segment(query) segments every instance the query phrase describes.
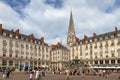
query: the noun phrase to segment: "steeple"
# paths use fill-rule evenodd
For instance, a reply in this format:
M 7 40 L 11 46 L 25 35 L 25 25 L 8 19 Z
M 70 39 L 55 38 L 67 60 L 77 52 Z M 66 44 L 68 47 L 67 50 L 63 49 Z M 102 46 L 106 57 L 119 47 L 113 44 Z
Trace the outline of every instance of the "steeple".
M 76 41 L 76 36 L 74 27 L 74 23 L 72 13 L 72 11 L 71 11 L 69 23 L 68 33 L 67 42 L 67 48 L 69 49 L 71 45 L 73 45 Z
M 75 33 L 74 24 L 72 13 L 72 11 L 71 11 L 69 23 L 69 28 L 68 33 L 72 33 L 71 32 Z

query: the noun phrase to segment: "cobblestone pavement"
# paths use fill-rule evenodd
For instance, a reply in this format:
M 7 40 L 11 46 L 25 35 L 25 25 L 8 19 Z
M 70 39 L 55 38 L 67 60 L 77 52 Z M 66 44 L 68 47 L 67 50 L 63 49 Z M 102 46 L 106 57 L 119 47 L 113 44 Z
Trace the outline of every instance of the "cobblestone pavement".
M 90 75 L 82 76 L 76 75 L 70 76 L 70 80 L 120 80 L 119 78 L 119 74 L 117 73 L 112 73 L 108 78 L 102 77 L 98 76 L 100 75 L 94 75 L 96 76 Z M 29 75 L 24 73 L 25 72 L 15 72 L 11 74 L 9 79 L 3 79 L 6 80 L 29 80 Z M 64 75 L 59 75 L 55 74 L 57 75 L 48 74 L 41 80 L 66 80 L 66 76 Z M 0 73 L 0 80 L 2 80 L 2 73 Z M 35 80 L 34 78 L 33 80 Z

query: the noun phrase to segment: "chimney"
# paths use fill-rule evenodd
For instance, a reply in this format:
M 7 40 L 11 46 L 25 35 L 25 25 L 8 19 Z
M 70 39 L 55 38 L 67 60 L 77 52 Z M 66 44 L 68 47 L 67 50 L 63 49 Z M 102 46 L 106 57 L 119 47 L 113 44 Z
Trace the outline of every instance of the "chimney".
M 1 34 L 3 30 L 2 29 L 2 24 L 0 24 L 0 32 Z
M 96 39 L 97 35 L 96 37 L 96 33 L 93 33 L 93 38 Z
M 57 47 L 61 47 L 59 46 L 61 45 L 59 41 L 57 44 Z
M 85 34 L 84 36 L 84 40 L 85 42 L 88 38 Z
M 75 37 L 76 38 L 76 42 L 79 42 L 79 38 Z
M 43 42 L 44 42 L 44 37 L 40 38 L 40 41 Z
M 15 33 L 18 37 L 20 34 L 19 35 L 19 30 L 18 28 L 15 32 Z
M 34 35 L 32 34 L 28 36 L 30 37 L 29 38 L 33 40 L 34 40 Z
M 115 28 L 114 35 L 117 36 L 118 32 L 118 30 L 116 26 Z
M 11 33 L 14 33 L 14 30 L 12 28 Z

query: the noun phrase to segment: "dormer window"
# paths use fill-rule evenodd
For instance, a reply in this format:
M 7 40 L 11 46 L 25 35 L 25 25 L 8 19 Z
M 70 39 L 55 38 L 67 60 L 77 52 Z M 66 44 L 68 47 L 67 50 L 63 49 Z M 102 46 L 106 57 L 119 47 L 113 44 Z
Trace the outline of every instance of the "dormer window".
M 120 37 L 120 34 L 118 34 L 118 37 Z
M 100 40 L 102 40 L 102 37 L 100 37 Z
M 4 31 L 3 35 L 6 36 L 6 33 Z
M 88 41 L 85 41 L 85 43 L 88 43 Z
M 40 44 L 40 40 L 39 43 L 37 44 Z
M 114 46 L 114 40 L 111 41 L 111 46 Z
M 33 42 L 32 38 L 31 41 L 32 42 Z
M 21 36 L 21 40 L 24 40 L 23 36 L 22 38 Z
M 28 41 L 28 38 L 26 38 L 26 41 Z
M 18 36 L 16 36 L 16 39 L 18 39 Z
M 114 38 L 114 35 L 111 35 L 111 38 Z
M 97 38 L 94 40 L 97 41 Z
M 12 37 L 12 34 L 10 34 L 10 37 Z
M 82 44 L 82 41 L 80 41 L 80 44 Z
M 36 39 L 35 41 L 35 45 L 37 43 Z
M 107 35 L 105 38 L 106 39 L 108 39 Z
M 92 42 L 92 39 L 90 39 L 90 42 Z

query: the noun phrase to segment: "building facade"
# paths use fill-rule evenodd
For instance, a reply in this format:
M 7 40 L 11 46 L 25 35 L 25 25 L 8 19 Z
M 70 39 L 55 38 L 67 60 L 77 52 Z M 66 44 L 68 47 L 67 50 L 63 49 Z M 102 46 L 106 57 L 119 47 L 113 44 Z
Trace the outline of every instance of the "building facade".
M 23 69 L 25 67 L 32 67 L 45 66 L 49 66 L 50 60 L 50 47 L 44 42 L 44 38 L 39 39 L 35 38 L 33 34 L 29 35 L 28 36 L 23 34 L 19 33 L 19 30 L 14 31 L 12 30 L 7 30 L 2 28 L 2 24 L 0 24 L 0 66 L 3 67 L 12 67 L 20 69 Z
M 70 43 L 70 38 L 72 42 L 73 40 L 73 44 L 71 45 L 69 51 L 70 49 L 70 60 L 76 59 L 76 58 L 81 60 L 85 62 L 83 63 L 89 64 L 91 67 L 96 68 L 120 68 L 120 30 L 116 29 L 118 28 L 116 26 L 115 29 L 113 32 L 103 33 L 105 34 L 96 35 L 96 33 L 93 33 L 93 36 L 89 37 L 88 38 L 85 34 L 84 37 L 84 38 L 80 40 L 77 38 L 76 37 L 76 42 L 74 41 L 75 39 L 75 34 L 73 35 L 74 34 L 70 34 L 70 32 L 72 33 L 74 29 L 72 30 L 69 29 L 68 34 L 68 38 L 67 43 Z M 72 36 L 74 37 L 70 37 L 70 35 Z M 71 25 L 74 24 L 73 22 Z M 71 17 L 70 19 L 72 19 Z M 74 27 L 73 25 L 72 27 Z M 75 31 L 73 32 L 75 33 Z
M 58 42 L 57 45 L 52 45 L 51 48 L 51 65 L 52 69 L 59 70 L 64 69 L 66 65 L 69 61 L 69 57 L 67 56 L 69 56 L 68 51 L 68 49 L 62 45 L 62 44 Z

